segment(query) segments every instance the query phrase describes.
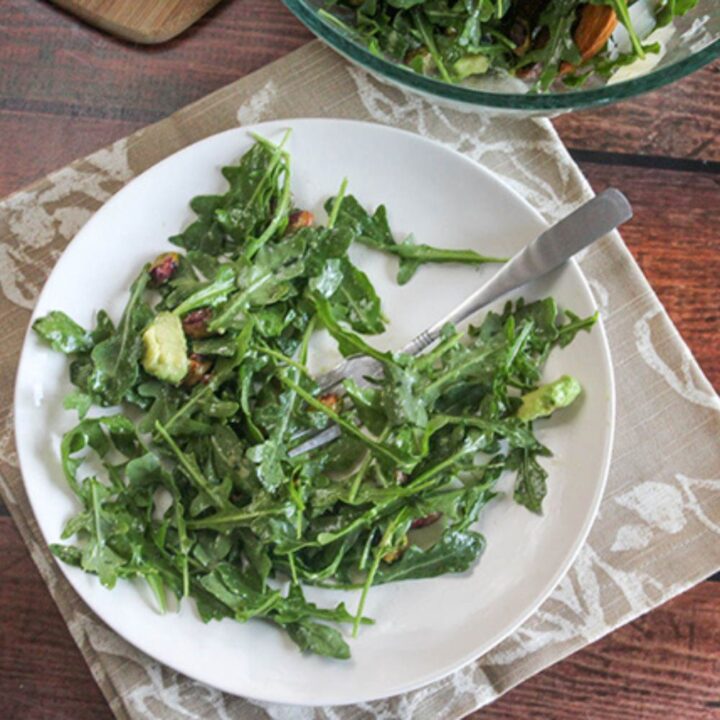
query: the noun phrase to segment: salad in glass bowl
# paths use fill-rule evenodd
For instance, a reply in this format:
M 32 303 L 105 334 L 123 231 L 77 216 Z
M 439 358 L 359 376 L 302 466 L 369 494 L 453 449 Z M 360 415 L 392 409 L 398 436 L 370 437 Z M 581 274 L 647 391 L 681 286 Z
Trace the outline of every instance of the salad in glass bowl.
M 689 73 L 720 56 L 720 4 L 710 0 L 287 0 L 286 4 L 311 30 L 346 57 L 378 76 L 442 102 L 523 112 L 549 113 L 608 103 L 657 88 Z

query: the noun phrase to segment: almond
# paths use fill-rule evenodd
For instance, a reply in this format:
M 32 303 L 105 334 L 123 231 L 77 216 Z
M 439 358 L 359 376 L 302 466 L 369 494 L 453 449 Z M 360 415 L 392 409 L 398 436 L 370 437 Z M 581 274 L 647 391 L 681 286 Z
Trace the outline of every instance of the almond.
M 213 364 L 212 360 L 196 353 L 191 353 L 189 357 L 188 371 L 182 383 L 185 388 L 190 389 L 200 383 L 206 384 L 210 381 L 211 377 L 210 371 Z
M 411 529 L 419 529 L 433 524 L 442 517 L 440 512 L 433 512 L 427 516 L 420 518 L 415 519 L 411 524 Z
M 382 556 L 382 560 L 387 564 L 391 564 L 397 561 L 402 556 L 409 545 L 409 539 L 405 535 L 400 544 L 387 552 Z
M 341 408 L 342 400 L 340 396 L 334 393 L 328 393 L 317 398 L 324 406 L 336 413 L 338 413 Z
M 312 212 L 304 210 L 297 210 L 290 213 L 288 225 L 286 232 L 288 234 L 295 232 L 300 229 L 306 227 L 311 227 L 314 222 L 314 216 Z
M 614 9 L 606 5 L 587 5 L 580 6 L 580 18 L 573 35 L 574 41 L 580 53 L 583 62 L 589 60 L 602 50 L 618 24 L 618 20 Z M 562 62 L 559 69 L 561 74 L 570 72 L 575 69 L 573 65 L 567 62 Z
M 208 325 L 212 317 L 212 309 L 208 307 L 204 307 L 189 312 L 182 320 L 183 330 L 188 337 L 194 339 L 202 339 L 207 337 L 211 334 L 208 329 Z

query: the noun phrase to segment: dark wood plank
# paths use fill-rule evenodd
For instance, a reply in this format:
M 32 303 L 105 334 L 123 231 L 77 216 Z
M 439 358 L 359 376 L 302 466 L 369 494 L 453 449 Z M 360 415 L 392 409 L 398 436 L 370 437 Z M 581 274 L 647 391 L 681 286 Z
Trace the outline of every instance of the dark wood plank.
M 221 3 L 180 38 L 159 46 L 148 47 L 125 43 L 79 23 L 74 17 L 47 3 L 28 0 L 3 0 L 0 4 L 0 110 L 0 195 L 6 194 L 87 153 L 163 117 L 302 45 L 312 37 L 278 0 L 246 0 Z
M 9 720 L 102 720 L 113 716 L 28 553 L 10 518 L 0 516 L 0 717 Z
M 0 111 L 0 198 L 53 170 L 64 166 L 93 149 L 101 148 L 137 129 L 137 122 L 109 119 L 102 121 L 92 118 L 74 117 L 67 115 L 55 116 L 33 112 L 11 111 Z
M 566 144 L 571 147 L 608 152 L 666 156 L 675 158 L 720 161 L 720 113 L 708 110 L 720 107 L 720 60 L 686 78 L 656 91 L 603 109 L 563 115 L 553 121 Z
M 720 615 L 717 611 L 718 584 L 706 582 L 520 685 L 492 705 L 470 716 L 467 720 L 526 720 L 530 718 L 550 718 L 554 720 L 576 720 L 580 718 L 611 720 L 656 720 L 663 717 L 684 720 L 716 720 L 720 715 L 720 688 L 717 681 L 720 676 Z
M 46 3 L 32 3 L 27 0 L 5 0 L 2 11 L 2 24 L 5 41 L 0 44 L 0 61 L 4 69 L 0 82 L 0 101 L 4 107 L 78 116 L 136 120 L 143 123 L 156 119 L 261 66 L 306 42 L 311 36 L 279 1 L 249 0 L 220 4 L 181 38 L 152 48 L 122 42 L 94 29 L 80 26 L 75 18 Z
M 720 253 L 720 176 L 701 173 L 662 171 L 643 168 L 587 163 L 582 163 L 581 168 L 597 192 L 613 185 L 626 192 L 635 210 L 635 217 L 622 230 L 623 238 L 708 377 L 716 388 L 720 388 L 720 354 L 716 340 L 720 334 L 720 286 L 717 278 Z

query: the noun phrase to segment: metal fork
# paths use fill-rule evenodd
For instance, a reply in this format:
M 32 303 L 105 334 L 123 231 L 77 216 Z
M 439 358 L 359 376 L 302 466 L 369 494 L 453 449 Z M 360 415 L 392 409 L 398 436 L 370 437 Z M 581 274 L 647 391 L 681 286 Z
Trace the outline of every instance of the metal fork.
M 632 209 L 628 200 L 618 189 L 609 188 L 545 231 L 507 262 L 493 277 L 446 316 L 421 333 L 403 348 L 404 353 L 415 355 L 435 342 L 447 324 L 459 324 L 484 307 L 506 294 L 556 269 L 574 255 L 631 218 Z M 326 394 L 348 377 L 362 384 L 367 377 L 382 375 L 383 365 L 378 360 L 365 356 L 354 356 L 347 359 L 330 371 L 316 378 L 322 394 Z M 310 438 L 290 451 L 289 455 L 293 457 L 324 445 L 339 437 L 341 429 L 333 425 Z

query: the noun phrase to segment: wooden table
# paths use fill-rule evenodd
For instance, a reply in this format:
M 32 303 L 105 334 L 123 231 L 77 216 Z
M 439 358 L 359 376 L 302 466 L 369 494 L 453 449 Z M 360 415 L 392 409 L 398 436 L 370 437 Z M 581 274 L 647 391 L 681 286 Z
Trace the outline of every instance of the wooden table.
M 136 47 L 119 42 L 83 25 L 56 8 L 38 0 L 4 0 L 0 5 L 0 197 L 52 170 L 164 116 L 307 42 L 312 36 L 275 0 L 225 1 L 180 39 L 158 47 Z M 605 109 L 561 117 L 554 124 L 596 191 L 612 184 L 624 189 L 636 209 L 636 219 L 623 230 L 625 240 L 715 387 L 720 383 L 720 283 L 720 62 L 656 93 Z M 526 682 L 472 718 L 549 718 L 556 720 L 583 718 L 654 720 L 666 714 L 666 700 L 684 698 L 683 720 L 720 717 L 720 579 L 716 577 Z M 101 720 L 112 716 L 4 508 L 0 504 L 0 718 L 7 720 Z

